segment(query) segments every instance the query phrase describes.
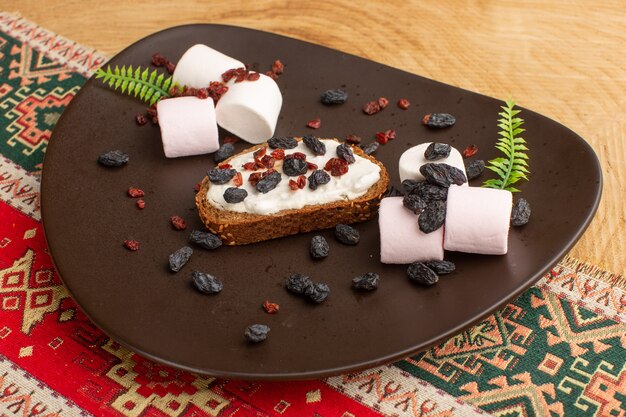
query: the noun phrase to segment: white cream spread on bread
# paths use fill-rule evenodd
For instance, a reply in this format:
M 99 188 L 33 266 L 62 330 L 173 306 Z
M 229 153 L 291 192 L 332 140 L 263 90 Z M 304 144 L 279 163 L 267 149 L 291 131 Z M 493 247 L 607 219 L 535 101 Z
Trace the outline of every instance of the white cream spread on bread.
M 243 184 L 240 188 L 246 189 L 248 196 L 240 203 L 230 204 L 225 201 L 223 195 L 226 189 L 234 186 L 232 181 L 222 185 L 211 184 L 207 194 L 207 200 L 209 204 L 219 209 L 237 212 L 243 212 L 262 215 L 269 215 L 283 210 L 300 209 L 310 205 L 319 205 L 338 201 L 353 200 L 367 193 L 371 186 L 380 180 L 380 167 L 369 160 L 355 154 L 355 162 L 349 165 L 349 169 L 346 174 L 339 176 L 331 176 L 329 183 L 318 186 L 316 190 L 311 190 L 307 185 L 302 189 L 292 190 L 289 186 L 289 179 L 297 180 L 298 177 L 290 177 L 284 174 L 282 168 L 283 160 L 277 160 L 273 168 L 281 173 L 282 179 L 276 188 L 265 194 L 260 193 L 248 180 L 249 176 L 254 172 L 262 172 L 266 170 L 251 171 L 242 169 L 243 164 L 253 161 L 253 156 L 252 152 L 233 157 L 228 163 L 243 175 Z M 294 149 L 285 149 L 285 156 L 298 152 L 305 153 L 307 161 L 316 164 L 321 170 L 330 158 L 337 157 L 336 148 L 342 143 L 329 139 L 321 139 L 326 147 L 326 155 L 315 155 L 301 140 Z M 308 170 L 304 175 L 308 178 L 314 170 Z M 267 154 L 271 153 L 272 149 L 268 147 Z

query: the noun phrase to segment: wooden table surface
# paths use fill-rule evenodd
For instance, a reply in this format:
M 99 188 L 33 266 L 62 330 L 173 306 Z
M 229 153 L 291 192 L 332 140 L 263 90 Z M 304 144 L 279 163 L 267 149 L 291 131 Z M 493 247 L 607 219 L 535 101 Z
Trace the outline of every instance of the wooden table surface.
M 626 14 L 622 0 L 605 0 L 597 4 L 588 0 L 546 1 L 537 0 L 415 1 L 356 2 L 343 0 L 326 3 L 318 1 L 164 1 L 140 2 L 109 0 L 105 2 L 46 0 L 2 0 L 0 6 L 4 11 L 16 12 L 46 28 L 110 55 L 114 54 L 129 44 L 155 31 L 175 25 L 198 22 L 231 24 L 269 31 L 316 43 L 357 55 L 430 78 L 501 99 L 514 97 L 518 104 L 543 114 L 571 128 L 591 144 L 601 161 L 604 177 L 603 198 L 596 217 L 570 255 L 617 273 L 626 272 L 626 97 Z

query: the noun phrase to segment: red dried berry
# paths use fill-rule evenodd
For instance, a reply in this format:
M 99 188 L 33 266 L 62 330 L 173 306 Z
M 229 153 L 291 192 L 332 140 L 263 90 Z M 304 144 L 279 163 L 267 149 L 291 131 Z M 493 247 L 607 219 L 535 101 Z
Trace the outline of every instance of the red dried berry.
M 227 136 L 223 138 L 223 143 L 235 143 L 239 141 L 239 138 L 235 136 Z
M 250 81 L 255 81 L 259 79 L 260 78 L 260 74 L 257 72 L 250 72 L 247 77 L 247 80 Z
M 144 209 L 145 207 L 145 201 L 143 199 L 139 199 L 136 201 L 136 205 L 138 209 Z
M 127 249 L 131 251 L 135 251 L 139 250 L 140 246 L 140 242 L 130 239 L 126 239 L 128 240 L 124 240 L 124 245 Z
M 306 185 L 306 181 L 307 181 L 306 177 L 303 175 L 302 175 L 297 178 L 297 185 L 299 189 L 303 189 Z
M 177 215 L 175 215 L 170 217 L 170 222 L 173 227 L 177 230 L 185 230 L 186 228 L 186 224 L 185 220 L 181 217 Z
M 223 82 L 226 83 L 232 79 L 236 74 L 236 69 L 234 68 L 226 71 L 221 75 Z
M 354 144 L 358 144 L 361 142 L 362 138 L 356 135 L 347 135 L 346 140 L 349 143 Z
M 293 158 L 302 160 L 306 160 L 306 156 L 304 153 L 300 152 L 294 152 L 294 153 L 287 155 L 286 158 Z
M 169 61 L 168 61 L 166 65 L 167 72 L 170 74 L 173 74 L 175 70 L 175 64 L 173 62 Z
M 472 145 L 468 145 L 462 153 L 462 154 L 464 158 L 468 158 L 475 155 L 478 151 L 478 146 L 474 144 L 470 144 Z
M 204 88 L 200 88 L 202 89 L 198 89 L 195 96 L 201 99 L 205 99 L 209 98 L 209 96 L 208 89 Z
M 272 150 L 271 155 L 272 157 L 277 160 L 281 160 L 284 159 L 285 155 L 284 149 L 277 149 L 273 151 Z
M 256 185 L 263 177 L 262 173 L 258 172 L 253 172 L 248 178 L 248 180 L 252 186 L 256 186 Z
M 135 187 L 130 187 L 127 192 L 129 196 L 133 198 L 142 197 L 144 196 L 144 194 L 143 190 L 140 189 Z
M 391 140 L 395 139 L 396 134 L 394 130 L 393 129 L 389 129 L 389 130 L 382 132 L 377 132 L 376 135 L 376 141 L 382 145 L 386 144 L 389 140 Z
M 318 169 L 318 166 L 315 164 L 311 162 L 307 161 L 307 164 L 308 170 L 314 170 Z
M 403 98 L 399 100 L 398 100 L 397 104 L 399 108 L 405 110 L 409 108 L 411 104 L 409 100 Z
M 318 129 L 321 125 L 321 119 L 319 118 L 317 118 L 312 120 L 307 123 L 307 127 L 314 129 Z
M 227 163 L 220 163 L 218 166 L 219 169 L 228 169 L 232 168 L 232 165 Z
M 269 168 L 273 168 L 273 167 L 275 163 L 275 159 L 269 155 L 266 155 L 261 158 L 260 163 L 262 166 L 269 169 Z
M 290 179 L 288 183 L 290 189 L 294 191 L 299 189 L 298 185 L 296 181 L 292 179 Z
M 272 71 L 268 71 L 264 74 L 267 76 L 273 79 L 274 80 L 278 79 L 277 78 L 277 75 Z
M 246 170 L 250 170 L 253 171 L 259 168 L 255 162 L 248 162 L 243 164 L 243 168 Z
M 238 68 L 236 71 L 236 76 L 235 83 L 239 83 L 243 81 L 247 78 L 247 70 L 244 68 Z
M 384 97 L 380 97 L 378 100 L 378 103 L 381 109 L 383 109 L 387 107 L 389 103 L 389 101 L 388 99 Z
M 372 115 L 378 113 L 381 109 L 379 103 L 376 101 L 370 101 L 363 106 L 362 109 L 363 112 L 368 115 Z
M 284 64 L 278 59 L 274 61 L 274 62 L 272 65 L 272 72 L 277 75 L 281 75 L 283 73 L 284 69 Z
M 265 300 L 263 304 L 263 307 L 265 311 L 269 314 L 274 314 L 278 312 L 279 310 L 279 304 L 270 302 L 269 300 Z
M 237 172 L 233 178 L 232 180 L 234 185 L 239 188 L 242 184 L 243 186 L 243 178 L 241 172 Z
M 224 93 L 225 94 L 228 90 L 228 87 L 223 84 L 223 83 L 215 81 L 214 81 L 209 84 L 208 90 L 209 96 L 213 99 L 216 104 Z
M 266 152 L 266 147 L 262 147 L 253 152 L 253 156 L 256 162 L 257 161 L 264 156 L 265 156 Z
M 348 164 L 345 160 L 338 158 L 334 157 L 329 159 L 325 165 L 324 169 L 330 172 L 332 176 L 340 176 L 348 172 L 349 168 Z
M 154 66 L 161 67 L 165 65 L 168 61 L 163 55 L 157 52 L 158 53 L 153 54 L 151 60 L 151 61 Z
M 147 119 L 145 115 L 141 113 L 137 113 L 135 118 L 137 125 L 142 126 L 146 124 L 147 123 Z

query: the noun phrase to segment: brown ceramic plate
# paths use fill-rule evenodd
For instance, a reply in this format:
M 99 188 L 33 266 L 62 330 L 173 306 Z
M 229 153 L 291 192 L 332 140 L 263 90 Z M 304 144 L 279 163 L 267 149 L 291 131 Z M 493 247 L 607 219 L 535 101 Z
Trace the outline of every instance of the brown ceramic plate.
M 529 110 L 523 110 L 533 179 L 522 186 L 523 195 L 532 205 L 532 219 L 527 226 L 511 230 L 509 252 L 506 256 L 486 256 L 446 253 L 446 258 L 455 262 L 458 270 L 429 289 L 410 284 L 405 275 L 406 267 L 380 264 L 377 221 L 357 225 L 362 241 L 355 247 L 343 246 L 334 240 L 331 229 L 320 232 L 331 244 L 331 256 L 317 263 L 309 258 L 308 247 L 314 232 L 241 247 L 224 247 L 212 252 L 196 249 L 189 264 L 176 275 L 167 270 L 168 255 L 185 244 L 190 230 L 202 227 L 194 207 L 194 186 L 213 164 L 211 155 L 173 159 L 164 158 L 157 126 L 136 126 L 133 116 L 146 108 L 140 101 L 111 91 L 92 78 L 79 92 L 58 122 L 47 151 L 42 182 L 43 217 L 47 239 L 57 270 L 77 303 L 97 325 L 113 338 L 145 356 L 179 368 L 224 377 L 264 379 L 292 379 L 320 377 L 383 364 L 415 353 L 455 334 L 495 310 L 533 284 L 563 257 L 585 230 L 598 205 L 601 192 L 601 171 L 595 154 L 584 140 L 562 125 Z M 269 33 L 222 25 L 192 25 L 165 29 L 130 46 L 110 61 L 114 64 L 149 65 L 151 55 L 158 51 L 176 62 L 189 46 L 202 42 L 265 71 L 277 57 L 287 65 L 278 82 L 285 100 L 275 135 L 316 134 L 320 136 L 344 138 L 348 134 L 359 134 L 368 143 L 377 131 L 395 128 L 398 138 L 378 150 L 377 156 L 388 168 L 394 185 L 398 187 L 397 160 L 404 150 L 423 141 L 448 142 L 460 149 L 477 143 L 481 159 L 495 158 L 496 120 L 501 101 L 447 85 L 334 50 Z M 284 277 L 297 271 L 329 284 L 333 292 L 324 304 L 313 305 L 283 289 Z M 218 296 L 205 296 L 194 290 L 190 283 L 191 270 L 207 271 L 221 278 L 226 286 Z M 431 131 L 419 123 L 424 113 L 449 112 L 458 117 L 455 127 Z M 381 275 L 380 289 L 368 294 L 353 292 L 350 279 L 370 270 Z M 131 155 L 130 163 L 119 169 L 106 169 L 95 162 L 99 154 L 119 148 Z M 272 328 L 268 341 L 257 345 L 247 344 L 242 335 L 246 325 L 263 322 Z M 318 101 L 322 90 L 344 87 L 351 95 L 344 105 L 326 107 Z M 365 116 L 360 109 L 365 102 L 383 96 L 390 99 L 389 107 L 375 116 Z M 145 189 L 146 208 L 140 211 L 126 194 L 129 185 Z M 175 231 L 169 224 L 170 215 L 182 215 L 190 225 L 186 232 Z M 260 307 L 265 299 L 280 303 L 280 313 L 268 316 Z M 139 252 L 128 252 L 121 243 L 130 237 L 142 242 Z M 304 126 L 308 120 L 321 116 L 323 127 L 314 132 Z M 400 98 L 408 98 L 413 105 L 404 112 L 394 104 Z M 238 150 L 250 145 L 239 143 Z

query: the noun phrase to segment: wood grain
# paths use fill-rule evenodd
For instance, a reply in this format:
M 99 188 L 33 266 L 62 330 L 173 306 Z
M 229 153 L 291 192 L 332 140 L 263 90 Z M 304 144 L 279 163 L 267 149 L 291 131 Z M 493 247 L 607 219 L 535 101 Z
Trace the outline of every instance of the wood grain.
M 514 97 L 518 103 L 556 120 L 574 130 L 589 142 L 600 158 L 604 176 L 604 192 L 598 214 L 570 255 L 620 274 L 626 273 L 626 118 L 622 110 L 626 102 L 626 66 L 622 65 L 626 50 L 626 14 L 621 0 L 604 0 L 600 6 L 585 0 L 549 1 L 417 1 L 355 2 L 346 0 L 330 2 L 260 0 L 255 2 L 234 1 L 138 2 L 111 0 L 104 2 L 45 0 L 3 0 L 2 9 L 16 12 L 51 30 L 112 55 L 131 43 L 157 30 L 176 25 L 197 22 L 232 24 L 274 32 L 341 50 L 447 83 L 498 98 Z

